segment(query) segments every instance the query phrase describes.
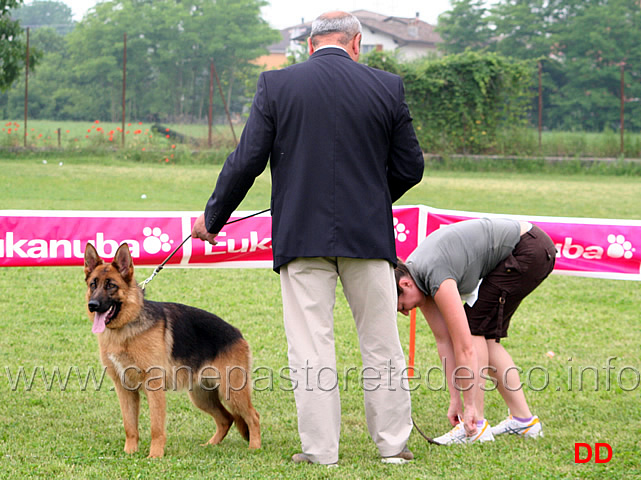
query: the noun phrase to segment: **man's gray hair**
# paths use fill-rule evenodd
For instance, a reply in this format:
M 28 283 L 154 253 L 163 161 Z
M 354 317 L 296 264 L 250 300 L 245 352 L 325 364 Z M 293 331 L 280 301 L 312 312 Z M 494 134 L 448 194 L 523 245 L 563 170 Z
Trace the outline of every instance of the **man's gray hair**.
M 360 21 L 352 14 L 345 12 L 332 12 L 321 15 L 313 21 L 310 37 L 313 45 L 316 45 L 316 37 L 337 33 L 342 34 L 340 38 L 342 44 L 347 44 L 357 33 L 362 33 L 362 29 Z

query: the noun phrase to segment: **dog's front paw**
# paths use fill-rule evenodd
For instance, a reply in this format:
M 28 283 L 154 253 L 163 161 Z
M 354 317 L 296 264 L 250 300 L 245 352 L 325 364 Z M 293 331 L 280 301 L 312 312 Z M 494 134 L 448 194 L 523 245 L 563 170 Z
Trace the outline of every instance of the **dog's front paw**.
M 131 440 L 127 439 L 125 444 L 124 451 L 124 452 L 128 454 L 132 454 L 138 451 L 138 444 L 137 440 Z
M 164 449 L 165 448 L 152 445 L 150 449 L 150 452 L 147 458 L 162 458 L 164 454 Z

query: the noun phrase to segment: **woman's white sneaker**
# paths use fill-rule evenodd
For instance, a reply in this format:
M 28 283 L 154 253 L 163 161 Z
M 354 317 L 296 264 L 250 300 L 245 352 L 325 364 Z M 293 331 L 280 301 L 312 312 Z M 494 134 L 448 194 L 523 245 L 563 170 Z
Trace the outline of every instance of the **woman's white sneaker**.
M 469 444 L 479 442 L 494 441 L 492 430 L 487 420 L 484 420 L 482 426 L 478 428 L 478 430 L 476 434 L 470 437 L 467 437 L 463 423 L 460 423 L 447 433 L 434 439 L 434 441 L 442 445 Z
M 507 418 L 491 429 L 493 435 L 509 434 L 513 435 L 517 435 L 529 438 L 542 437 L 543 435 L 542 427 L 538 416 L 533 416 L 528 422 L 523 422 L 516 419 L 510 414 Z

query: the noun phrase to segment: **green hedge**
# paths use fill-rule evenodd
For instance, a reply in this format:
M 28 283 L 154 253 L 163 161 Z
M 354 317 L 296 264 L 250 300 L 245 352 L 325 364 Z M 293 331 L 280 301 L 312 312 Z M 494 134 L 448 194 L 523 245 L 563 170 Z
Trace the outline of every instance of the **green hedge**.
M 480 53 L 469 51 L 460 54 L 428 59 L 413 63 L 401 63 L 385 52 L 372 52 L 366 59 L 368 65 L 402 75 L 404 81 L 407 101 L 414 119 L 414 125 L 422 147 L 426 151 L 473 153 L 495 153 L 499 145 L 498 137 L 513 129 L 519 129 L 527 125 L 527 115 L 531 99 L 532 62 L 513 60 L 494 53 Z

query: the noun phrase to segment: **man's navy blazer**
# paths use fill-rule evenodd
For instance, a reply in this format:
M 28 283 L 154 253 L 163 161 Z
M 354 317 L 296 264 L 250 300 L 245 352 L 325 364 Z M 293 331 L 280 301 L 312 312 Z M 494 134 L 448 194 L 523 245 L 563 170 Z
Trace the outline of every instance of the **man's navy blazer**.
M 341 48 L 329 47 L 315 51 L 307 61 L 280 70 L 263 72 L 260 76 L 250 114 L 238 146 L 226 160 L 205 210 L 205 219 L 208 232 L 218 233 L 245 196 L 257 176 L 263 172 L 269 160 L 272 180 L 272 244 L 275 270 L 296 257 L 346 257 L 370 259 L 386 259 L 396 265 L 392 203 L 423 178 L 424 159 L 413 128 L 400 77 L 356 62 Z

